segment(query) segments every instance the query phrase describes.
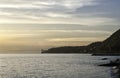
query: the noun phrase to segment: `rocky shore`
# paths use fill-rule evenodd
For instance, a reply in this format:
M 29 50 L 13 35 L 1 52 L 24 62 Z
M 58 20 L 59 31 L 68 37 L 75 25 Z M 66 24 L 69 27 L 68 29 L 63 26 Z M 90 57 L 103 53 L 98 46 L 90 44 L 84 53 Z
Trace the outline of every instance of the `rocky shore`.
M 109 63 L 103 64 L 98 65 L 100 66 L 104 66 L 111 67 L 111 74 L 112 78 L 120 78 L 120 59 L 116 59 L 115 61 L 110 61 Z

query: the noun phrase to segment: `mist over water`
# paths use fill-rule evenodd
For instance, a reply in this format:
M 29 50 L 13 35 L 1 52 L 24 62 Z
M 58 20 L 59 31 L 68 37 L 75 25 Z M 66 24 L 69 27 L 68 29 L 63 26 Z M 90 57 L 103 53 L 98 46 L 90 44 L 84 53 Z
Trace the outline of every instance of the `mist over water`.
M 35 54 L 18 54 L 20 55 L 14 54 L 1 54 L 0 57 L 0 78 L 111 78 L 110 75 L 110 68 L 108 67 L 102 67 L 96 66 L 101 63 L 106 62 L 106 61 L 101 60 L 100 61 L 101 57 L 99 57 L 83 54 L 49 54 L 39 54 L 41 55 Z

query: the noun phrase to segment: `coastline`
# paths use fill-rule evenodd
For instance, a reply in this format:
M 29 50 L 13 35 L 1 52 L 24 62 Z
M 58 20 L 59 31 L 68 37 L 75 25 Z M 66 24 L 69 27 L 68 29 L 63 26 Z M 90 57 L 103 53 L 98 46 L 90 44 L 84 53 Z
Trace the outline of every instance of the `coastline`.
M 92 56 L 120 56 L 120 53 L 93 53 Z

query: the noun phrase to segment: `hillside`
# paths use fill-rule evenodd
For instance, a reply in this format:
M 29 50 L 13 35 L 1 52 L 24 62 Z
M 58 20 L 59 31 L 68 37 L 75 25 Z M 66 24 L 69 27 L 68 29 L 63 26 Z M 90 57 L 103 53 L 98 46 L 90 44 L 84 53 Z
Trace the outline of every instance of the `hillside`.
M 114 33 L 108 38 L 102 42 L 96 42 L 89 45 L 87 45 L 91 48 L 88 48 L 92 50 L 89 52 L 100 53 L 120 53 L 120 29 Z
M 94 42 L 91 44 L 87 46 L 69 46 L 61 47 L 51 48 L 47 50 L 41 52 L 44 53 L 120 53 L 120 29 L 114 33 L 108 38 L 105 40 L 101 42 Z
M 101 47 L 102 50 L 107 50 L 108 52 L 108 50 L 112 52 L 112 51 L 119 52 L 120 52 L 120 29 L 117 31 L 104 41 L 103 42 L 102 46 Z
M 86 47 L 82 46 L 64 46 L 66 47 L 61 47 L 51 48 L 47 50 L 42 52 L 43 53 L 82 53 L 84 51 L 82 49 Z

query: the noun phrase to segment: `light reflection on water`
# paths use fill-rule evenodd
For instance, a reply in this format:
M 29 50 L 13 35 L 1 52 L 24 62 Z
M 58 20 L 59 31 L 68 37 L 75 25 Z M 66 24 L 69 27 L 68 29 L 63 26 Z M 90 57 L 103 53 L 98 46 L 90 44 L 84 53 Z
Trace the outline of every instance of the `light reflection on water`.
M 98 64 L 103 63 L 103 60 L 100 60 L 101 57 L 91 56 L 92 55 L 76 54 L 58 54 L 60 55 L 54 54 L 33 54 L 29 55 L 25 54 L 18 54 L 20 55 L 14 54 L 6 54 L 8 55 L 1 54 L 0 57 L 0 78 L 110 78 L 110 72 L 108 67 L 101 67 L 97 66 Z M 106 60 L 105 62 L 107 62 Z

